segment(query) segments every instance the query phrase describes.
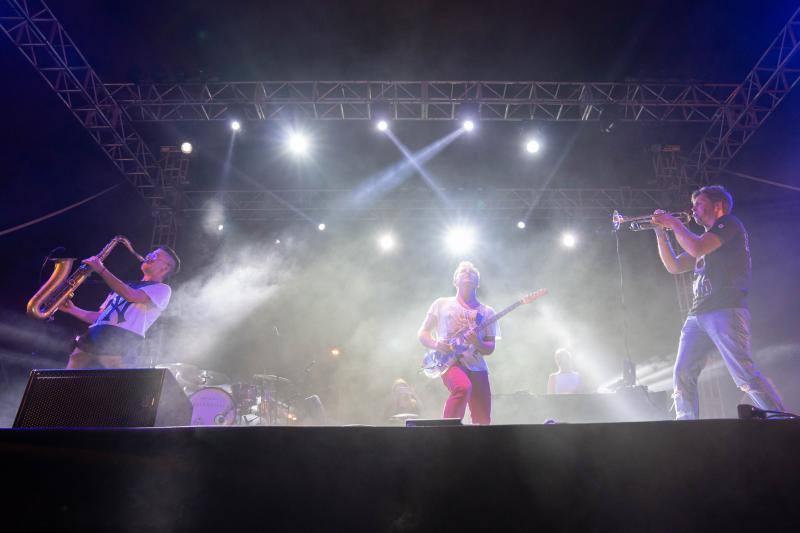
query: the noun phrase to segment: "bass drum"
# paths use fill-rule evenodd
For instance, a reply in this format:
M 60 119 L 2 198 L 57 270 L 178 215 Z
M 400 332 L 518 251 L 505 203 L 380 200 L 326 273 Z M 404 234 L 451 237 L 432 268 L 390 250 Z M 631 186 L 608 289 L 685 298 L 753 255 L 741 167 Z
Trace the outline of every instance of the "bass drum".
M 235 424 L 237 415 L 236 406 L 231 395 L 221 388 L 213 387 L 209 387 L 200 390 L 192 394 L 189 399 L 193 407 L 191 422 L 191 426 L 229 426 Z

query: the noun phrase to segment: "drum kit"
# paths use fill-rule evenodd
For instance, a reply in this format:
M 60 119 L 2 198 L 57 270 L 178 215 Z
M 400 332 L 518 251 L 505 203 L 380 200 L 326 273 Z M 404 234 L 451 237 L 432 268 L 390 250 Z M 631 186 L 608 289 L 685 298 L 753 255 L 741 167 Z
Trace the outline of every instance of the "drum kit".
M 293 425 L 299 420 L 291 403 L 295 394 L 291 383 L 288 379 L 273 375 L 255 374 L 248 382 L 232 382 L 227 375 L 184 363 L 166 363 L 155 366 L 170 370 L 190 400 L 193 409 L 191 423 L 194 426 L 270 425 Z

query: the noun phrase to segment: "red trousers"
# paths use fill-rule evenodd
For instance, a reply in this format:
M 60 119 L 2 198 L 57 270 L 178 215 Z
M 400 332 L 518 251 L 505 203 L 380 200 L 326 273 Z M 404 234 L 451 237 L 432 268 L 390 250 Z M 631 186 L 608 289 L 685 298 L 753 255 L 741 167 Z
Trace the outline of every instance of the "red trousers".
M 450 395 L 444 406 L 443 418 L 453 418 L 464 419 L 467 405 L 469 405 L 472 424 L 489 425 L 491 416 L 491 391 L 487 371 L 470 371 L 455 365 L 442 375 L 442 381 L 449 391 Z

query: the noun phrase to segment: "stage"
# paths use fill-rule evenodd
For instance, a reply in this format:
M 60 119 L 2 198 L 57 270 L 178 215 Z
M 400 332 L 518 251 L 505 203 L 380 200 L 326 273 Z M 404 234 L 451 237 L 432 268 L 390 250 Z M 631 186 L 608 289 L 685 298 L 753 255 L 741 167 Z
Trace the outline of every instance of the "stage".
M 798 515 L 800 421 L 712 420 L 695 422 L 669 422 L 439 427 L 249 427 L 51 430 L 12 429 L 0 430 L 0 453 L 6 488 L 7 531 L 33 528 L 178 531 L 238 531 L 255 527 L 261 531 L 426 531 L 434 530 L 517 531 L 587 530 L 618 531 L 763 530 L 770 524 L 776 531 L 793 529 Z

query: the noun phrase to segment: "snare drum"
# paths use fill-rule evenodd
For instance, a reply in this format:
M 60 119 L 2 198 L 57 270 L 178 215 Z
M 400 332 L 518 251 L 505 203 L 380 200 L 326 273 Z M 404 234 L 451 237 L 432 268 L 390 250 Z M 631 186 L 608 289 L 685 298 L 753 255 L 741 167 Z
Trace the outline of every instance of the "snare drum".
M 231 395 L 224 390 L 216 387 L 209 387 L 200 390 L 191 395 L 189 399 L 193 407 L 192 413 L 191 426 L 233 425 L 236 421 L 236 406 Z

